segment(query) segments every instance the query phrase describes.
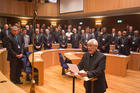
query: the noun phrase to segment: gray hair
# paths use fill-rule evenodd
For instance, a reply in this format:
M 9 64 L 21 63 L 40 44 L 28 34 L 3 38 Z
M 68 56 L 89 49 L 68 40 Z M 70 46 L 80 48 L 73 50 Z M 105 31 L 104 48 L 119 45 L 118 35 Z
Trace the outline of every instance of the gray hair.
M 98 43 L 96 39 L 91 39 L 87 42 L 88 44 L 91 43 L 96 46 L 98 46 Z
M 12 26 L 11 28 L 11 32 L 14 28 L 15 29 L 19 28 L 16 26 Z

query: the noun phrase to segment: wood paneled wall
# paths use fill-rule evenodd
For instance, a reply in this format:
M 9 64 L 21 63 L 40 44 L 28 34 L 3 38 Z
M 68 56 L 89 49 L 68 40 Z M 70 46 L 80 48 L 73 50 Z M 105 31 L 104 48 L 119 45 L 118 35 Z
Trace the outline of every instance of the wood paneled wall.
M 140 7 L 140 0 L 84 0 L 84 11 L 83 12 L 69 13 L 65 14 L 61 14 L 61 16 L 65 15 L 78 14 L 95 13 L 93 12 L 103 12 L 111 10 L 117 10 L 129 8 Z
M 0 14 L 3 15 L 12 15 L 27 16 L 32 16 L 33 12 L 33 6 L 32 2 L 28 2 L 13 0 L 0 0 Z M 57 4 L 50 3 L 47 3 L 43 4 L 39 4 L 37 5 L 38 11 L 38 16 L 51 16 L 56 17 L 57 15 Z
M 60 15 L 59 12 L 59 4 L 51 3 L 38 4 L 38 16 L 44 16 L 48 17 L 49 16 L 51 17 L 62 16 L 74 14 L 82 14 L 98 12 L 102 12 L 112 10 L 117 10 L 129 8 L 140 7 L 140 0 L 84 0 L 84 11 L 82 12 L 71 13 L 63 14 Z M 32 16 L 33 7 L 31 2 L 26 2 L 14 0 L 0 0 L 0 14 L 16 15 L 25 16 Z

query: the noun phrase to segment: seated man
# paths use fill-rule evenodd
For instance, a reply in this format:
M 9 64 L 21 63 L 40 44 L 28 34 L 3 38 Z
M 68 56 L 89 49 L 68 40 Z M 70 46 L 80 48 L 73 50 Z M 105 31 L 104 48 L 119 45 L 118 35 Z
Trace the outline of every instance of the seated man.
M 88 44 L 88 53 L 85 53 L 82 58 L 79 64 L 78 65 L 79 70 L 85 70 L 85 73 L 78 73 L 79 75 L 83 77 L 86 76 L 90 78 L 99 78 L 96 81 L 92 82 L 92 81 L 84 81 L 84 86 L 86 90 L 86 93 L 91 93 L 91 91 L 93 88 L 93 92 L 92 93 L 104 93 L 106 91 L 107 85 L 105 77 L 105 72 L 104 74 L 105 67 L 106 57 L 101 53 L 97 51 L 98 43 L 95 39 L 90 39 L 92 40 L 89 40 L 87 44 Z M 92 88 L 92 83 L 95 85 Z

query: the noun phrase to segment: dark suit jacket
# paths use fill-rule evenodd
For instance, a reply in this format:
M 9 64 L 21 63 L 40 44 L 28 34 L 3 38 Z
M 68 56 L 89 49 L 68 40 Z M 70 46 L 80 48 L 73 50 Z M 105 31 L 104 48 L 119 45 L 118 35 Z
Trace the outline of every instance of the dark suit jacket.
M 88 34 L 88 38 L 86 38 L 86 34 L 85 34 L 81 36 L 81 41 L 82 47 L 82 51 L 86 52 L 88 50 L 84 48 L 84 45 L 87 46 L 87 42 L 91 39 L 92 39 L 92 35 L 90 34 Z
M 17 59 L 16 56 L 17 55 L 22 53 L 23 55 L 23 49 L 24 45 L 22 41 L 22 38 L 18 35 L 17 34 L 18 41 L 18 45 L 13 35 L 11 34 L 10 34 L 7 39 L 7 44 L 8 44 L 7 48 L 8 52 L 8 59 L 9 61 L 15 59 Z M 18 46 L 19 44 L 20 48 L 19 50 Z
M 79 70 L 85 69 L 83 70 L 88 71 L 87 74 L 89 78 L 93 78 L 97 77 L 99 79 L 95 81 L 94 82 L 94 93 L 101 93 L 98 91 L 102 90 L 100 91 L 106 91 L 107 85 L 105 77 L 105 73 L 104 73 L 106 61 L 106 56 L 105 56 L 101 53 L 97 51 L 93 54 L 94 58 L 94 60 L 93 60 L 91 64 L 90 62 L 90 55 L 89 53 L 85 53 L 82 58 L 79 64 L 78 65 Z M 89 85 L 85 85 L 85 89 L 87 86 Z
M 61 32 L 54 32 L 54 42 L 59 43 L 58 38 L 59 40 L 60 33 Z
M 140 48 L 140 36 L 136 37 L 133 36 L 132 38 L 131 45 L 132 51 L 137 51 L 138 48 Z
M 43 38 L 44 49 L 49 49 L 53 46 L 52 45 L 53 38 L 51 34 L 49 34 L 49 36 L 45 34 L 44 33 Z M 50 44 L 50 46 L 47 45 Z
M 118 42 L 118 46 L 121 47 L 119 49 L 119 53 L 125 55 L 129 55 L 130 54 L 131 40 L 130 38 L 126 37 L 121 37 Z
M 110 41 L 110 35 L 106 33 L 102 35 L 101 35 L 99 39 L 99 43 L 98 41 L 99 45 L 99 48 L 101 52 L 105 53 L 109 53 L 109 49 Z M 105 50 L 102 49 L 102 46 L 105 46 Z
M 115 33 L 114 37 L 113 34 L 110 34 L 110 44 L 116 45 L 115 44 L 115 43 L 117 35 Z
M 1 33 L 1 37 L 3 45 L 3 47 L 6 47 L 7 45 L 6 41 L 7 43 L 7 37 L 8 37 L 5 30 L 2 30 Z M 11 34 L 9 30 L 8 31 L 8 35 L 10 35 Z
M 34 43 L 34 49 L 38 51 L 40 51 L 42 47 L 43 42 L 43 38 L 39 33 L 39 36 L 38 41 L 35 34 Z M 41 46 L 38 50 L 36 47 L 36 46 Z
M 72 34 L 71 36 L 71 40 L 72 48 L 79 48 L 80 35 L 78 34 Z M 75 39 L 75 37 L 76 37 L 76 38 Z
M 68 42 L 67 37 L 65 34 L 64 36 L 64 40 L 62 35 L 60 35 L 58 40 L 60 45 L 60 48 L 67 48 L 67 40 Z M 65 47 L 62 47 L 62 45 L 65 45 Z

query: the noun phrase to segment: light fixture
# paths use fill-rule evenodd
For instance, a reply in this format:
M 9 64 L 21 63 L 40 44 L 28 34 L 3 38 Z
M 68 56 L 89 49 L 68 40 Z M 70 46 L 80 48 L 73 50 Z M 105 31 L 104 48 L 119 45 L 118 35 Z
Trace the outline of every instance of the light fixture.
M 102 21 L 103 20 L 99 19 L 95 21 L 95 25 L 102 25 Z
M 51 25 L 56 26 L 57 26 L 57 23 L 55 22 L 51 22 Z
M 88 18 L 102 18 L 106 16 L 104 16 L 91 16 Z
M 21 25 L 25 25 L 29 22 L 27 20 L 21 20 Z

